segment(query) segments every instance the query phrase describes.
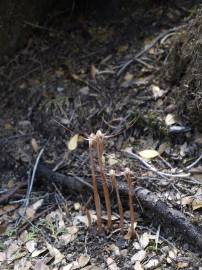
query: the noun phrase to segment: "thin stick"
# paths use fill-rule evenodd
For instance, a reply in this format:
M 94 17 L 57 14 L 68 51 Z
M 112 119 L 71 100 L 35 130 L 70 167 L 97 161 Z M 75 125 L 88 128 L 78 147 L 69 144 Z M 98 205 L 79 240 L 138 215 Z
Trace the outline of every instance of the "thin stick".
M 193 163 L 186 167 L 186 170 L 189 170 L 196 165 L 197 165 L 197 164 L 202 158 L 202 153 Z
M 131 157 L 136 159 L 140 161 L 145 167 L 158 175 L 165 178 L 166 177 L 172 177 L 181 178 L 185 178 L 190 176 L 190 173 L 175 173 L 177 174 L 170 173 L 166 173 L 159 171 L 153 166 L 152 166 L 142 158 L 136 154 L 131 151 L 125 150 L 124 151 L 125 153 Z
M 98 130 L 96 134 L 97 147 L 98 161 L 100 169 L 100 173 L 102 181 L 103 190 L 105 201 L 106 208 L 107 212 L 108 219 L 107 224 L 109 230 L 111 230 L 112 225 L 112 221 L 111 216 L 112 215 L 111 210 L 111 205 L 109 192 L 107 184 L 106 176 L 105 176 L 103 163 L 102 158 L 104 146 L 103 145 L 103 140 L 104 136 L 100 130 Z
M 132 192 L 133 188 L 131 178 L 131 172 L 129 168 L 126 168 L 125 171 L 124 175 L 126 180 L 127 180 L 128 186 L 129 205 L 130 211 L 131 227 L 131 238 L 134 238 L 135 234 L 134 226 L 135 222 L 135 214 L 133 206 L 133 196 Z
M 120 227 L 122 233 L 123 233 L 124 217 L 124 215 L 122 203 L 120 197 L 119 190 L 116 179 L 115 175 L 115 171 L 114 170 L 110 170 L 110 178 L 112 186 L 113 189 L 114 187 L 116 194 L 117 200 L 119 213 L 120 219 L 119 227 Z
M 45 147 L 45 145 L 40 151 L 36 159 L 32 173 L 30 182 L 28 183 L 28 187 L 26 197 L 23 206 L 23 212 L 21 216 L 17 222 L 17 225 L 19 225 L 19 224 L 24 216 L 25 216 L 26 211 L 29 204 L 30 198 L 30 197 L 32 190 L 34 182 L 37 169 L 40 159 L 44 151 Z
M 93 146 L 95 138 L 95 135 L 93 134 L 90 135 L 89 144 L 89 154 L 91 170 L 93 183 L 93 189 L 95 205 L 96 209 L 97 219 L 97 223 L 98 231 L 100 232 L 102 228 L 101 221 L 101 211 L 100 200 L 98 190 L 97 181 L 95 173 L 95 170 L 93 156 Z

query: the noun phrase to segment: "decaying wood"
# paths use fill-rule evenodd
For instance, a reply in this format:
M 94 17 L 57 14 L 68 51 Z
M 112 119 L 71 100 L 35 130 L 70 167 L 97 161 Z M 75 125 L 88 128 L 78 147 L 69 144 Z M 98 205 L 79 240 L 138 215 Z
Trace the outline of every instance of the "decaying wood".
M 154 214 L 158 220 L 162 222 L 164 226 L 171 227 L 177 232 L 181 234 L 183 238 L 194 246 L 199 248 L 200 251 L 202 251 L 202 233 L 201 229 L 192 224 L 188 218 L 184 214 L 177 210 L 170 207 L 164 202 L 154 193 L 142 187 L 135 187 L 132 193 L 135 200 L 136 198 L 145 210 L 145 213 Z M 89 188 L 89 184 L 91 180 L 87 178 L 84 180 L 70 176 L 67 176 L 60 173 L 54 172 L 50 169 L 44 165 L 38 165 L 37 179 L 40 181 L 43 177 L 49 184 L 52 182 L 62 185 L 66 190 L 70 191 L 74 191 L 79 193 L 84 191 L 87 189 L 92 192 L 92 189 Z M 122 196 L 126 198 L 128 197 L 128 188 L 127 184 L 123 183 L 119 185 L 119 191 Z M 101 183 L 98 183 L 99 192 L 102 192 L 102 187 Z M 107 185 L 111 186 L 110 180 Z

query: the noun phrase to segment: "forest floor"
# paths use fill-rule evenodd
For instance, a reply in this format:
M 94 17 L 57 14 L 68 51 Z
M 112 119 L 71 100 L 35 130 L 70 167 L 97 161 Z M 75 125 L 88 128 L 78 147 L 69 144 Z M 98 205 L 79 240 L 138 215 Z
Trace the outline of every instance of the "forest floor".
M 196 246 L 187 242 L 181 235 L 165 224 L 161 223 L 157 217 L 143 209 L 138 201 L 134 202 L 137 219 L 135 225 L 136 235 L 133 240 L 128 233 L 130 222 L 129 206 L 124 204 L 124 231 L 122 235 L 119 226 L 119 216 L 116 201 L 112 199 L 113 226 L 110 232 L 106 228 L 106 211 L 103 200 L 102 209 L 103 233 L 96 232 L 94 203 L 88 204 L 88 216 L 85 209 L 90 194 L 71 192 L 58 184 L 46 181 L 33 173 L 33 167 L 37 170 L 39 163 L 63 174 L 75 177 L 75 181 L 79 179 L 91 179 L 88 144 L 89 135 L 100 130 L 105 134 L 105 143 L 104 162 L 106 176 L 112 168 L 120 178 L 127 167 L 131 169 L 135 187 L 140 186 L 148 189 L 169 206 L 180 211 L 196 226 L 202 227 L 201 211 L 202 207 L 202 177 L 200 161 L 193 163 L 201 155 L 202 135 L 177 117 L 175 100 L 172 96 L 172 87 L 164 79 L 165 66 L 172 46 L 183 27 L 195 13 L 196 7 L 185 0 L 175 4 L 154 5 L 148 9 L 139 6 L 135 8 L 125 7 L 112 18 L 104 18 L 98 13 L 87 16 L 70 17 L 62 13 L 50 18 L 46 26 L 28 25 L 33 28 L 33 35 L 29 39 L 27 46 L 5 65 L 0 70 L 1 81 L 0 106 L 0 179 L 2 183 L 0 191 L 0 237 L 0 269 L 52 269 L 56 270 L 85 269 L 136 269 L 202 269 L 201 250 Z M 167 178 L 148 169 L 144 163 L 145 159 L 147 165 L 152 166 L 159 172 L 168 173 Z M 125 153 L 130 151 L 139 155 L 139 160 L 133 159 Z M 171 176 L 179 172 L 187 172 L 185 176 Z M 89 225 L 89 214 L 94 224 Z M 129 66 L 124 65 L 133 59 Z M 33 179 L 33 188 L 29 183 Z

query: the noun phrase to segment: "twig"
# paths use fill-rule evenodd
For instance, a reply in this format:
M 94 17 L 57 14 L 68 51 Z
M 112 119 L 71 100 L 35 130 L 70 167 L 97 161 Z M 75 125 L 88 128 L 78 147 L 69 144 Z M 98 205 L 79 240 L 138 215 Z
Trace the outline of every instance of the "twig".
M 149 164 L 143 159 L 139 156 L 131 151 L 125 150 L 124 149 L 124 153 L 127 153 L 129 156 L 138 160 L 148 169 L 160 176 L 163 177 L 169 177 L 182 178 L 189 177 L 190 175 L 190 173 L 178 173 L 174 174 L 170 173 L 166 173 L 158 171 L 157 169 Z
M 162 33 L 155 38 L 151 43 L 138 53 L 131 59 L 123 65 L 119 71 L 117 73 L 118 78 L 125 70 L 126 68 L 134 62 L 140 57 L 147 52 L 159 42 L 159 41 L 170 33 L 174 32 L 182 28 L 183 27 L 185 26 L 183 25 L 184 26 L 175 27 L 170 29 Z
M 186 167 L 186 170 L 189 170 L 197 164 L 202 158 L 202 153 L 193 163 Z
M 24 210 L 22 214 L 17 223 L 18 226 L 21 221 L 23 216 L 25 215 L 26 211 L 27 208 L 29 203 L 31 191 L 32 191 L 34 181 L 38 165 L 41 157 L 44 151 L 45 147 L 43 147 L 40 151 L 37 157 L 33 170 L 30 182 L 28 185 L 27 193 L 26 195 L 26 199 L 23 206 Z
M 108 189 L 106 177 L 104 172 L 104 168 L 102 160 L 103 152 L 103 140 L 104 136 L 100 130 L 98 130 L 96 134 L 97 147 L 98 161 L 100 169 L 100 173 L 102 181 L 104 197 L 105 198 L 105 202 L 107 213 L 108 218 L 107 222 L 108 226 L 108 229 L 111 230 L 112 224 L 111 215 L 111 204 L 110 200 L 109 191 Z

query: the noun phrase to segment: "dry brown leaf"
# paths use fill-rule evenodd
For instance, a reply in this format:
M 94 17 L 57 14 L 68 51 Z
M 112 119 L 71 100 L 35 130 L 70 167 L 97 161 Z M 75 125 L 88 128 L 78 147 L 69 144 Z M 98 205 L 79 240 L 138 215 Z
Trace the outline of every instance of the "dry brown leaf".
M 165 118 L 165 124 L 168 126 L 170 126 L 176 123 L 176 122 L 175 118 L 173 114 L 167 114 L 167 116 Z
M 51 256 L 54 257 L 55 261 L 54 259 L 54 264 L 56 264 L 60 262 L 61 262 L 64 257 L 64 255 L 56 248 L 51 245 L 47 242 L 46 241 L 46 245 L 48 249 Z
M 20 260 L 15 262 L 13 270 L 27 270 L 32 269 L 32 265 L 31 262 L 24 257 L 25 258 L 20 259 Z
M 53 223 L 57 223 L 58 224 L 58 228 L 61 229 L 65 228 L 65 226 L 66 228 L 65 223 L 63 219 L 63 214 L 58 210 L 54 211 L 53 211 L 46 216 L 46 220 L 49 222 Z
M 144 270 L 144 269 L 142 265 L 138 260 L 135 264 L 133 269 L 136 270 Z
M 71 263 L 67 264 L 67 265 L 62 267 L 61 270 L 73 270 L 74 268 L 74 263 Z
M 150 149 L 146 150 L 144 150 L 139 152 L 139 154 L 142 158 L 147 159 L 152 159 L 158 156 L 159 154 L 156 150 Z
M 33 270 L 49 270 L 50 269 L 48 265 L 44 262 L 44 259 L 40 259 L 42 260 L 37 261 L 35 265 Z
M 81 204 L 79 202 L 75 202 L 77 203 L 74 203 L 74 208 L 77 212 L 81 207 Z
M 81 255 L 78 260 L 79 267 L 82 268 L 88 264 L 90 260 L 90 256 L 88 255 Z
M 4 262 L 6 259 L 6 253 L 4 252 L 0 252 L 0 262 Z
M 146 232 L 144 233 L 140 236 L 139 242 L 142 248 L 143 249 L 144 249 L 148 246 L 150 238 L 150 235 Z
M 33 204 L 27 207 L 26 212 L 27 219 L 28 218 L 30 219 L 33 218 L 35 214 L 38 209 L 39 208 L 41 207 L 44 201 L 44 199 L 41 199 L 39 200 Z
M 177 249 L 173 249 L 168 252 L 167 262 L 171 264 L 172 264 L 173 260 L 176 258 L 177 254 Z
M 128 231 L 126 235 L 124 235 L 124 239 L 127 240 L 129 240 L 133 237 L 131 227 L 130 228 L 129 226 Z M 137 222 L 135 222 L 134 225 L 134 231 L 137 225 Z
M 33 258 L 37 257 L 47 250 L 46 248 L 41 248 L 43 249 L 35 250 L 33 251 L 31 255 L 32 259 Z
M 35 249 L 36 251 L 37 244 L 34 240 L 31 240 L 27 242 L 26 243 L 25 245 L 27 249 L 31 254 Z
M 108 269 L 111 270 L 118 270 L 119 268 L 117 266 L 116 262 L 110 257 L 108 257 L 107 260 Z
M 13 261 L 11 260 L 15 259 L 15 255 L 18 250 L 19 252 L 20 246 L 19 248 L 18 244 L 16 240 L 15 241 L 14 240 L 8 248 L 6 252 L 6 260 L 9 261 Z
M 181 205 L 183 206 L 190 205 L 191 204 L 193 200 L 193 196 L 185 196 L 187 197 L 183 197 L 181 200 Z
M 60 236 L 59 237 L 59 238 L 61 245 L 65 245 L 69 244 L 69 243 L 74 241 L 77 237 L 77 235 L 76 234 L 72 234 L 66 233 L 68 234 L 63 234 Z
M 202 198 L 195 198 L 197 199 L 193 199 L 192 204 L 192 209 L 195 210 L 202 208 Z
M 165 91 L 160 89 L 159 86 L 155 85 L 153 85 L 151 86 L 153 95 L 155 99 L 157 99 L 163 96 L 165 92 Z
M 71 151 L 75 150 L 77 148 L 78 142 L 79 134 L 77 134 L 72 137 L 70 139 L 68 143 L 68 149 Z
M 35 138 L 32 138 L 31 141 L 31 145 L 34 152 L 37 153 L 39 148 L 38 144 Z
M 124 80 L 127 81 L 129 81 L 133 79 L 134 77 L 134 75 L 128 72 L 129 73 L 126 73 L 125 77 L 124 75 Z
M 192 209 L 195 210 L 202 208 L 202 188 L 199 188 L 196 193 L 193 197 L 192 205 Z
M 95 265 L 90 265 L 88 266 L 87 266 L 81 269 L 84 270 L 101 270 L 103 269 Z
M 92 64 L 91 67 L 91 72 L 90 70 L 91 77 L 94 81 L 96 78 L 96 76 L 98 72 L 97 68 Z
M 159 264 L 159 260 L 154 258 L 150 260 L 144 265 L 144 269 L 155 269 L 155 266 L 156 268 Z
M 189 262 L 185 261 L 184 262 L 182 261 L 180 262 L 178 262 L 177 265 L 177 269 L 182 269 L 186 268 L 186 270 L 189 266 Z
M 108 156 L 108 163 L 111 167 L 112 166 L 118 163 L 118 161 L 115 155 L 116 154 L 111 154 L 109 155 Z
M 112 251 L 112 252 L 114 255 L 119 256 L 120 255 L 120 251 L 119 247 L 114 244 L 112 244 L 109 246 L 109 250 Z

